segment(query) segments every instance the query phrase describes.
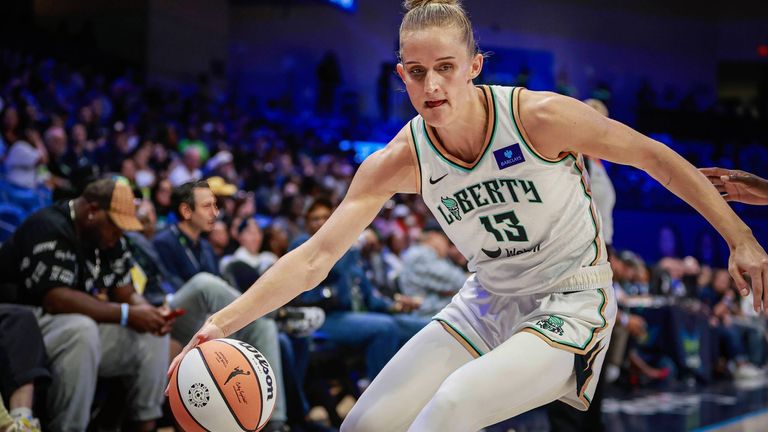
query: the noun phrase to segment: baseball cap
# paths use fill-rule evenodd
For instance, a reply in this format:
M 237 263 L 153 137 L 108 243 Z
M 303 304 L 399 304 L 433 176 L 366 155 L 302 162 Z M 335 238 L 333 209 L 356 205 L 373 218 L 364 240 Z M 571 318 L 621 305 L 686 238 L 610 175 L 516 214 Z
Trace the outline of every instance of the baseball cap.
M 237 186 L 226 182 L 222 177 L 218 176 L 214 176 L 209 178 L 206 180 L 212 192 L 217 196 L 226 197 L 235 195 L 237 191 Z
M 93 182 L 88 185 L 83 193 L 83 198 L 90 202 L 96 202 L 103 209 L 107 210 L 112 221 L 123 231 L 138 231 L 144 228 L 136 216 L 136 212 L 135 197 L 128 183 L 124 178 L 118 177 L 105 178 Z

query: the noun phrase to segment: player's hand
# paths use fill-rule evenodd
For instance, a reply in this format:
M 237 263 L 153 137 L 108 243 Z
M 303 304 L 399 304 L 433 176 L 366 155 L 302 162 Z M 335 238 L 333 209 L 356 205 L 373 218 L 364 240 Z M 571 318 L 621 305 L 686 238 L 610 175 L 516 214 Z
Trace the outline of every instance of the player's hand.
M 148 332 L 157 334 L 162 330 L 166 323 L 166 322 L 160 309 L 148 304 L 130 305 L 128 317 L 128 326 L 140 333 Z
M 753 294 L 753 299 L 754 311 L 759 312 L 768 308 L 768 256 L 763 248 L 762 248 L 753 237 L 743 242 L 738 244 L 731 250 L 728 269 L 730 274 L 734 280 L 741 295 L 746 297 L 749 293 L 750 283 Z M 749 282 L 745 279 L 745 275 L 749 278 Z
M 739 170 L 732 170 L 720 168 L 702 168 L 700 170 L 717 189 L 726 201 L 735 201 L 749 204 L 764 205 L 768 205 L 768 180 L 762 178 L 750 173 Z
M 197 346 L 207 341 L 219 338 L 222 338 L 226 336 L 222 329 L 209 321 L 206 321 L 202 328 L 197 332 L 183 349 L 179 355 L 177 355 L 171 363 L 166 376 L 169 378 L 169 384 L 165 391 L 166 396 L 168 395 L 170 387 L 170 378 L 175 370 L 179 365 L 185 354 Z

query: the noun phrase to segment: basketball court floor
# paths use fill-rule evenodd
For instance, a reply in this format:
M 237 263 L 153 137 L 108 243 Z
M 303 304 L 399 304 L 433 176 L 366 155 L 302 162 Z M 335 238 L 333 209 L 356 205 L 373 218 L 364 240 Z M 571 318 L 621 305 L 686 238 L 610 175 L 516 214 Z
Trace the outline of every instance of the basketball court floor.
M 768 377 L 757 380 L 738 382 L 719 382 L 705 386 L 678 386 L 671 388 L 629 391 L 613 389 L 606 394 L 603 409 L 607 432 L 680 432 L 684 431 L 705 432 L 768 432 Z M 542 432 L 550 430 L 544 409 L 538 409 L 497 425 L 487 428 L 487 432 Z

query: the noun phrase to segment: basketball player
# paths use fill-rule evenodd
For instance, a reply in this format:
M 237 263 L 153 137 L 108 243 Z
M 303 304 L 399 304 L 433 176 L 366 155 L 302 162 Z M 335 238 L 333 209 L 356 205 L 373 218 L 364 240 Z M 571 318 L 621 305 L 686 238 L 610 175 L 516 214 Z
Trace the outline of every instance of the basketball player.
M 731 249 L 731 273 L 744 294 L 749 287 L 741 273 L 750 273 L 756 298 L 762 300 L 768 271 L 768 256 L 742 221 L 728 207 L 705 177 L 669 148 L 603 116 L 578 100 L 545 92 L 472 84 L 484 65 L 467 16 L 456 0 L 408 0 L 400 32 L 400 62 L 396 68 L 419 115 L 409 122 L 384 149 L 370 156 L 360 167 L 343 202 L 318 233 L 300 247 L 283 257 L 239 299 L 211 317 L 184 350 L 188 350 L 203 341 L 228 335 L 323 281 L 329 270 L 395 193 L 420 193 L 451 240 L 467 258 L 472 274 L 456 297 L 386 365 L 347 416 L 342 431 L 474 431 L 557 399 L 583 410 L 590 404 L 617 309 L 603 240 L 584 173 L 582 153 L 641 168 L 700 211 L 725 238 Z

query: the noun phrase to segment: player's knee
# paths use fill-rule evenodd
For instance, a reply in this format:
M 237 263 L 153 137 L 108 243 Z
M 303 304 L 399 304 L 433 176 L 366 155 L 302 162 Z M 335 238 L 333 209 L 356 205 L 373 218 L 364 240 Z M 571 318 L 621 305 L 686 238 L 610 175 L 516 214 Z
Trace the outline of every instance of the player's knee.
M 340 432 L 386 432 L 390 422 L 386 419 L 377 414 L 376 410 L 369 407 L 366 409 L 356 405 L 345 418 L 340 428 Z
M 462 409 L 466 407 L 466 402 L 468 399 L 466 395 L 466 387 L 462 387 L 456 380 L 449 377 L 440 387 L 429 402 L 428 407 L 436 417 L 443 418 L 458 414 Z

